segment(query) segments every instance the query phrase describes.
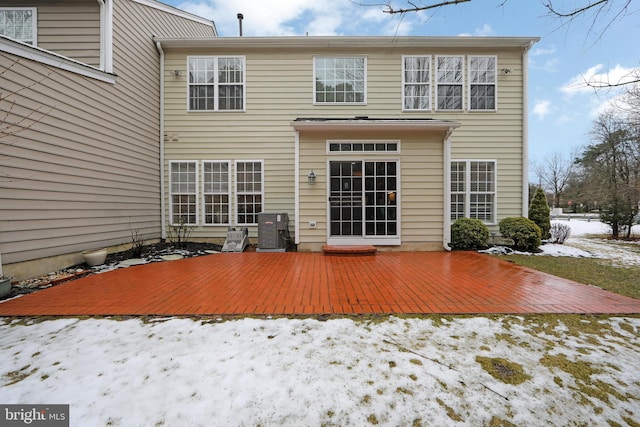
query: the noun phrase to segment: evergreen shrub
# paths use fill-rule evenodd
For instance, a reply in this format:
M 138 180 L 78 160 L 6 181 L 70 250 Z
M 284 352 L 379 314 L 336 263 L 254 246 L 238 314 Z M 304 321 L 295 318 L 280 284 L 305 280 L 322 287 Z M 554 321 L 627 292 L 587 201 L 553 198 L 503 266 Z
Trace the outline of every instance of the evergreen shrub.
M 522 217 L 511 217 L 502 219 L 499 223 L 499 230 L 503 237 L 513 240 L 515 249 L 520 251 L 535 252 L 541 244 L 541 237 L 542 233 L 540 227 L 530 219 Z
M 477 219 L 465 218 L 459 218 L 451 225 L 451 245 L 454 250 L 472 250 L 483 249 L 488 246 L 489 235 L 489 231 L 483 222 Z

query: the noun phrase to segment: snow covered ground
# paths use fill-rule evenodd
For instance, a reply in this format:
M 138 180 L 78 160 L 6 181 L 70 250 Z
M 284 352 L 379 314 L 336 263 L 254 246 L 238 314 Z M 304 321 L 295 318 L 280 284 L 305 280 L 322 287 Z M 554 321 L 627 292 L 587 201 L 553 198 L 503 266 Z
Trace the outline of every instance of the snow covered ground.
M 424 318 L 316 319 L 134 319 L 0 319 L 0 404 L 70 404 L 70 426 L 190 426 L 439 426 L 638 425 L 640 415 L 640 317 L 553 316 L 428 317 Z M 596 226 L 576 223 L 573 237 L 564 246 L 570 254 Z M 609 256 L 614 253 L 584 246 L 579 249 L 592 256 Z M 604 240 L 599 244 L 613 246 Z

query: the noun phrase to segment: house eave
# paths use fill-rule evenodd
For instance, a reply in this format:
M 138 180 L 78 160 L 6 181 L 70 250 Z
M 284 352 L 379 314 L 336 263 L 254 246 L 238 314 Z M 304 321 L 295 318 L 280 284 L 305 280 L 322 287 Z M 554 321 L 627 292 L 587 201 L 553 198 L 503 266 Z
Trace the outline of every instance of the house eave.
M 462 125 L 458 122 L 446 120 L 426 119 L 387 119 L 383 118 L 377 119 L 364 118 L 338 119 L 298 118 L 290 123 L 294 130 L 299 131 L 311 131 L 318 130 L 322 131 L 345 130 L 381 130 L 404 131 L 421 131 L 450 132 Z
M 302 48 L 325 49 L 347 49 L 351 50 L 366 49 L 405 48 L 515 48 L 528 49 L 534 43 L 541 40 L 537 37 L 474 37 L 468 36 L 446 37 L 439 36 L 403 37 L 368 36 L 282 36 L 278 37 L 234 37 L 198 38 L 167 38 L 157 37 L 153 39 L 161 43 L 165 48 L 174 49 L 213 49 L 217 48 L 236 49 L 297 49 Z

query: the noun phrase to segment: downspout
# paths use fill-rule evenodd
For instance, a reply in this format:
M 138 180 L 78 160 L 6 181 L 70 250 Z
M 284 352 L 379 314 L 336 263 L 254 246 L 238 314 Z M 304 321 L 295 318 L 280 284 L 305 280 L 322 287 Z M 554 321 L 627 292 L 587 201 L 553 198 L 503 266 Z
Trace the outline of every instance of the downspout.
M 443 155 L 444 159 L 444 198 L 443 239 L 443 246 L 446 251 L 451 251 L 450 243 L 451 227 L 451 136 L 455 128 L 451 127 L 445 133 L 443 144 L 444 146 L 444 151 Z
M 299 171 L 300 163 L 300 142 L 299 133 L 296 129 L 294 139 L 294 209 L 295 221 L 294 236 L 295 244 L 298 245 L 300 241 L 300 179 L 300 169 Z
M 160 55 L 160 103 L 159 107 L 160 117 L 159 135 L 160 163 L 160 181 L 161 203 L 161 239 L 166 240 L 166 235 L 165 190 L 165 181 L 164 132 L 165 123 L 164 120 L 165 111 L 164 102 L 164 79 L 165 55 L 160 42 L 156 41 L 156 47 Z
M 528 194 L 529 189 L 528 182 L 528 130 L 528 53 L 535 42 L 531 41 L 528 46 L 523 49 L 523 86 L 523 136 L 522 171 L 522 216 L 526 218 L 528 214 L 529 195 Z

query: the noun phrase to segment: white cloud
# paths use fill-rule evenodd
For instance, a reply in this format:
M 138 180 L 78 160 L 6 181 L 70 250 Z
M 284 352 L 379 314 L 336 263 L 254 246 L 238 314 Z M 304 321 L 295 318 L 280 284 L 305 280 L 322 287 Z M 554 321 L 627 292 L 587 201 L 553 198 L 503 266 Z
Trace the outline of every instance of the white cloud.
M 609 84 L 618 84 L 628 82 L 638 78 L 635 74 L 636 70 L 618 65 L 613 68 L 605 69 L 604 64 L 597 64 L 585 71 L 573 77 L 561 87 L 561 91 L 567 95 L 590 93 L 594 92 L 594 86 L 605 86 Z
M 365 25 L 370 25 L 378 35 L 401 35 L 408 34 L 412 27 L 407 19 L 394 19 L 383 13 L 381 7 L 368 7 L 342 0 L 236 0 L 232 2 L 224 0 L 188 0 L 176 5 L 181 9 L 214 20 L 220 36 L 231 37 L 238 35 L 237 13 L 242 13 L 244 17 L 243 24 L 243 35 L 248 36 L 286 36 L 307 34 L 312 36 L 325 35 L 345 35 L 362 34 L 366 32 Z
M 536 100 L 534 104 L 533 112 L 540 120 L 544 119 L 544 117 L 550 113 L 551 107 L 551 101 L 549 100 Z
M 492 27 L 488 24 L 484 24 L 481 28 L 476 28 L 475 31 L 475 35 L 482 36 L 489 36 L 494 34 L 495 32 Z
M 552 44 L 547 48 L 545 48 L 537 47 L 530 52 L 530 56 L 534 56 L 549 55 L 555 54 L 557 50 L 556 46 Z

